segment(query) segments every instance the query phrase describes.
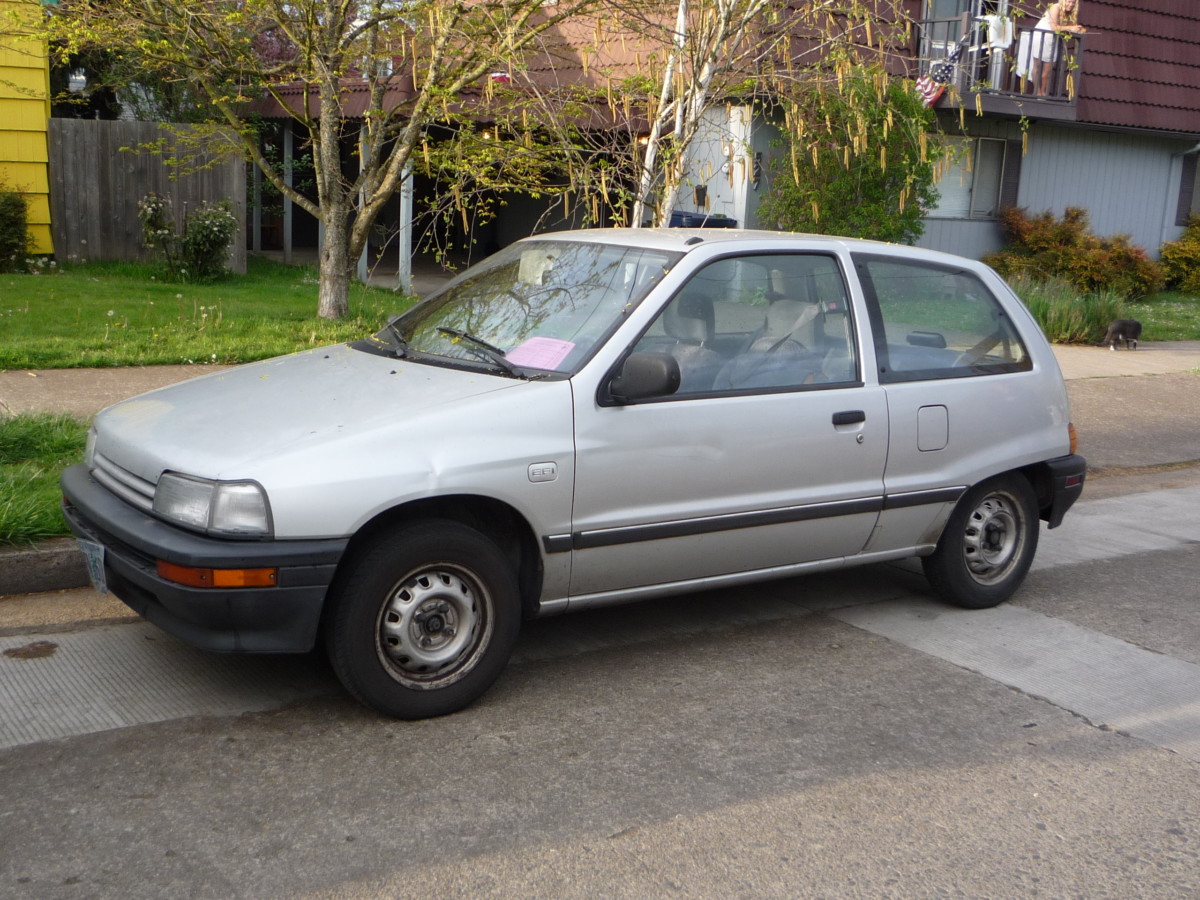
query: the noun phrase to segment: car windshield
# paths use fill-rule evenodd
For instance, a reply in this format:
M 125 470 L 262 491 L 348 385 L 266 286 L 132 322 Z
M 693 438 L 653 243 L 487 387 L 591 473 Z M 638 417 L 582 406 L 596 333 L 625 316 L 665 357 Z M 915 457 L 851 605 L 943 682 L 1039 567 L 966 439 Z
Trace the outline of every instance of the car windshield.
M 413 308 L 376 335 L 401 353 L 437 356 L 481 364 L 500 373 L 518 377 L 546 377 L 548 373 L 573 374 L 670 269 L 682 254 L 587 242 L 533 240 L 512 245 L 470 269 L 439 294 Z

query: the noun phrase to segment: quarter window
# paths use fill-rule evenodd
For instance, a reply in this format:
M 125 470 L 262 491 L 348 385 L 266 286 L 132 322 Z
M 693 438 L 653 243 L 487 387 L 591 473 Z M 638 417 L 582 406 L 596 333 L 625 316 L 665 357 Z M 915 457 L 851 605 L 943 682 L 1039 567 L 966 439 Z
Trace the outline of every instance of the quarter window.
M 889 383 L 1025 371 L 1032 368 L 1031 358 L 1015 327 L 994 296 L 978 277 L 967 271 L 880 257 L 856 256 L 856 266 L 869 302 L 881 383 Z

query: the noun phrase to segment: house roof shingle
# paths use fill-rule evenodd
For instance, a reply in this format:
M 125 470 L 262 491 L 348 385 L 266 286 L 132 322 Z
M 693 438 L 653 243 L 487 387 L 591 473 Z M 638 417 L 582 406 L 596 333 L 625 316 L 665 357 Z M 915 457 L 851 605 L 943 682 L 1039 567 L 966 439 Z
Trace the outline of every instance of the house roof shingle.
M 1079 84 L 1077 116 L 1081 123 L 1143 128 L 1200 135 L 1200 4 L 1193 0 L 1141 0 L 1132 3 L 1119 0 L 1085 0 L 1080 6 L 1080 20 L 1088 29 Z

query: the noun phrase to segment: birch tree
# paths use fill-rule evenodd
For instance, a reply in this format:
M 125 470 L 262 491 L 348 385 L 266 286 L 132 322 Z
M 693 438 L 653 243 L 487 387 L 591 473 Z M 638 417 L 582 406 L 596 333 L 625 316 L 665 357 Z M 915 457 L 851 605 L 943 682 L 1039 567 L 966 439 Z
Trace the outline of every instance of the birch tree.
M 754 104 L 761 110 L 792 105 L 790 95 L 820 85 L 839 93 L 843 88 L 847 60 L 878 65 L 886 56 L 906 51 L 911 30 L 902 4 L 891 0 L 803 0 L 784 5 L 768 0 L 676 0 L 672 23 L 664 32 L 659 12 L 658 63 L 647 68 L 658 93 L 645 99 L 648 128 L 638 159 L 632 221 L 667 225 L 685 176 L 691 148 L 707 111 L 732 100 Z M 652 18 L 642 18 L 642 33 L 656 33 Z

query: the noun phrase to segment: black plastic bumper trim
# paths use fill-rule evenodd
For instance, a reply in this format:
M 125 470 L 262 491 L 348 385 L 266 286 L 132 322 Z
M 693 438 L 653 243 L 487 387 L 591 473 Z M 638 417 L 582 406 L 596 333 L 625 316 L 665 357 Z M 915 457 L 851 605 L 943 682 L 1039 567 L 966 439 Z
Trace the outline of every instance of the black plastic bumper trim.
M 1066 513 L 1081 495 L 1086 479 L 1087 463 L 1085 458 L 1077 454 L 1073 454 L 1049 460 L 1045 464 L 1050 474 L 1050 503 L 1043 510 L 1043 517 L 1047 522 L 1047 528 L 1054 528 L 1061 524 Z
M 64 515 L 76 536 L 105 546 L 105 577 L 112 593 L 153 624 L 200 649 L 222 652 L 307 652 L 314 646 L 327 590 L 348 542 L 344 539 L 305 541 L 223 541 L 176 529 L 123 503 L 90 478 L 81 465 L 63 473 Z M 182 565 L 218 568 L 278 568 L 277 586 L 265 588 L 213 589 L 187 587 L 158 577 L 156 567 L 159 558 Z

